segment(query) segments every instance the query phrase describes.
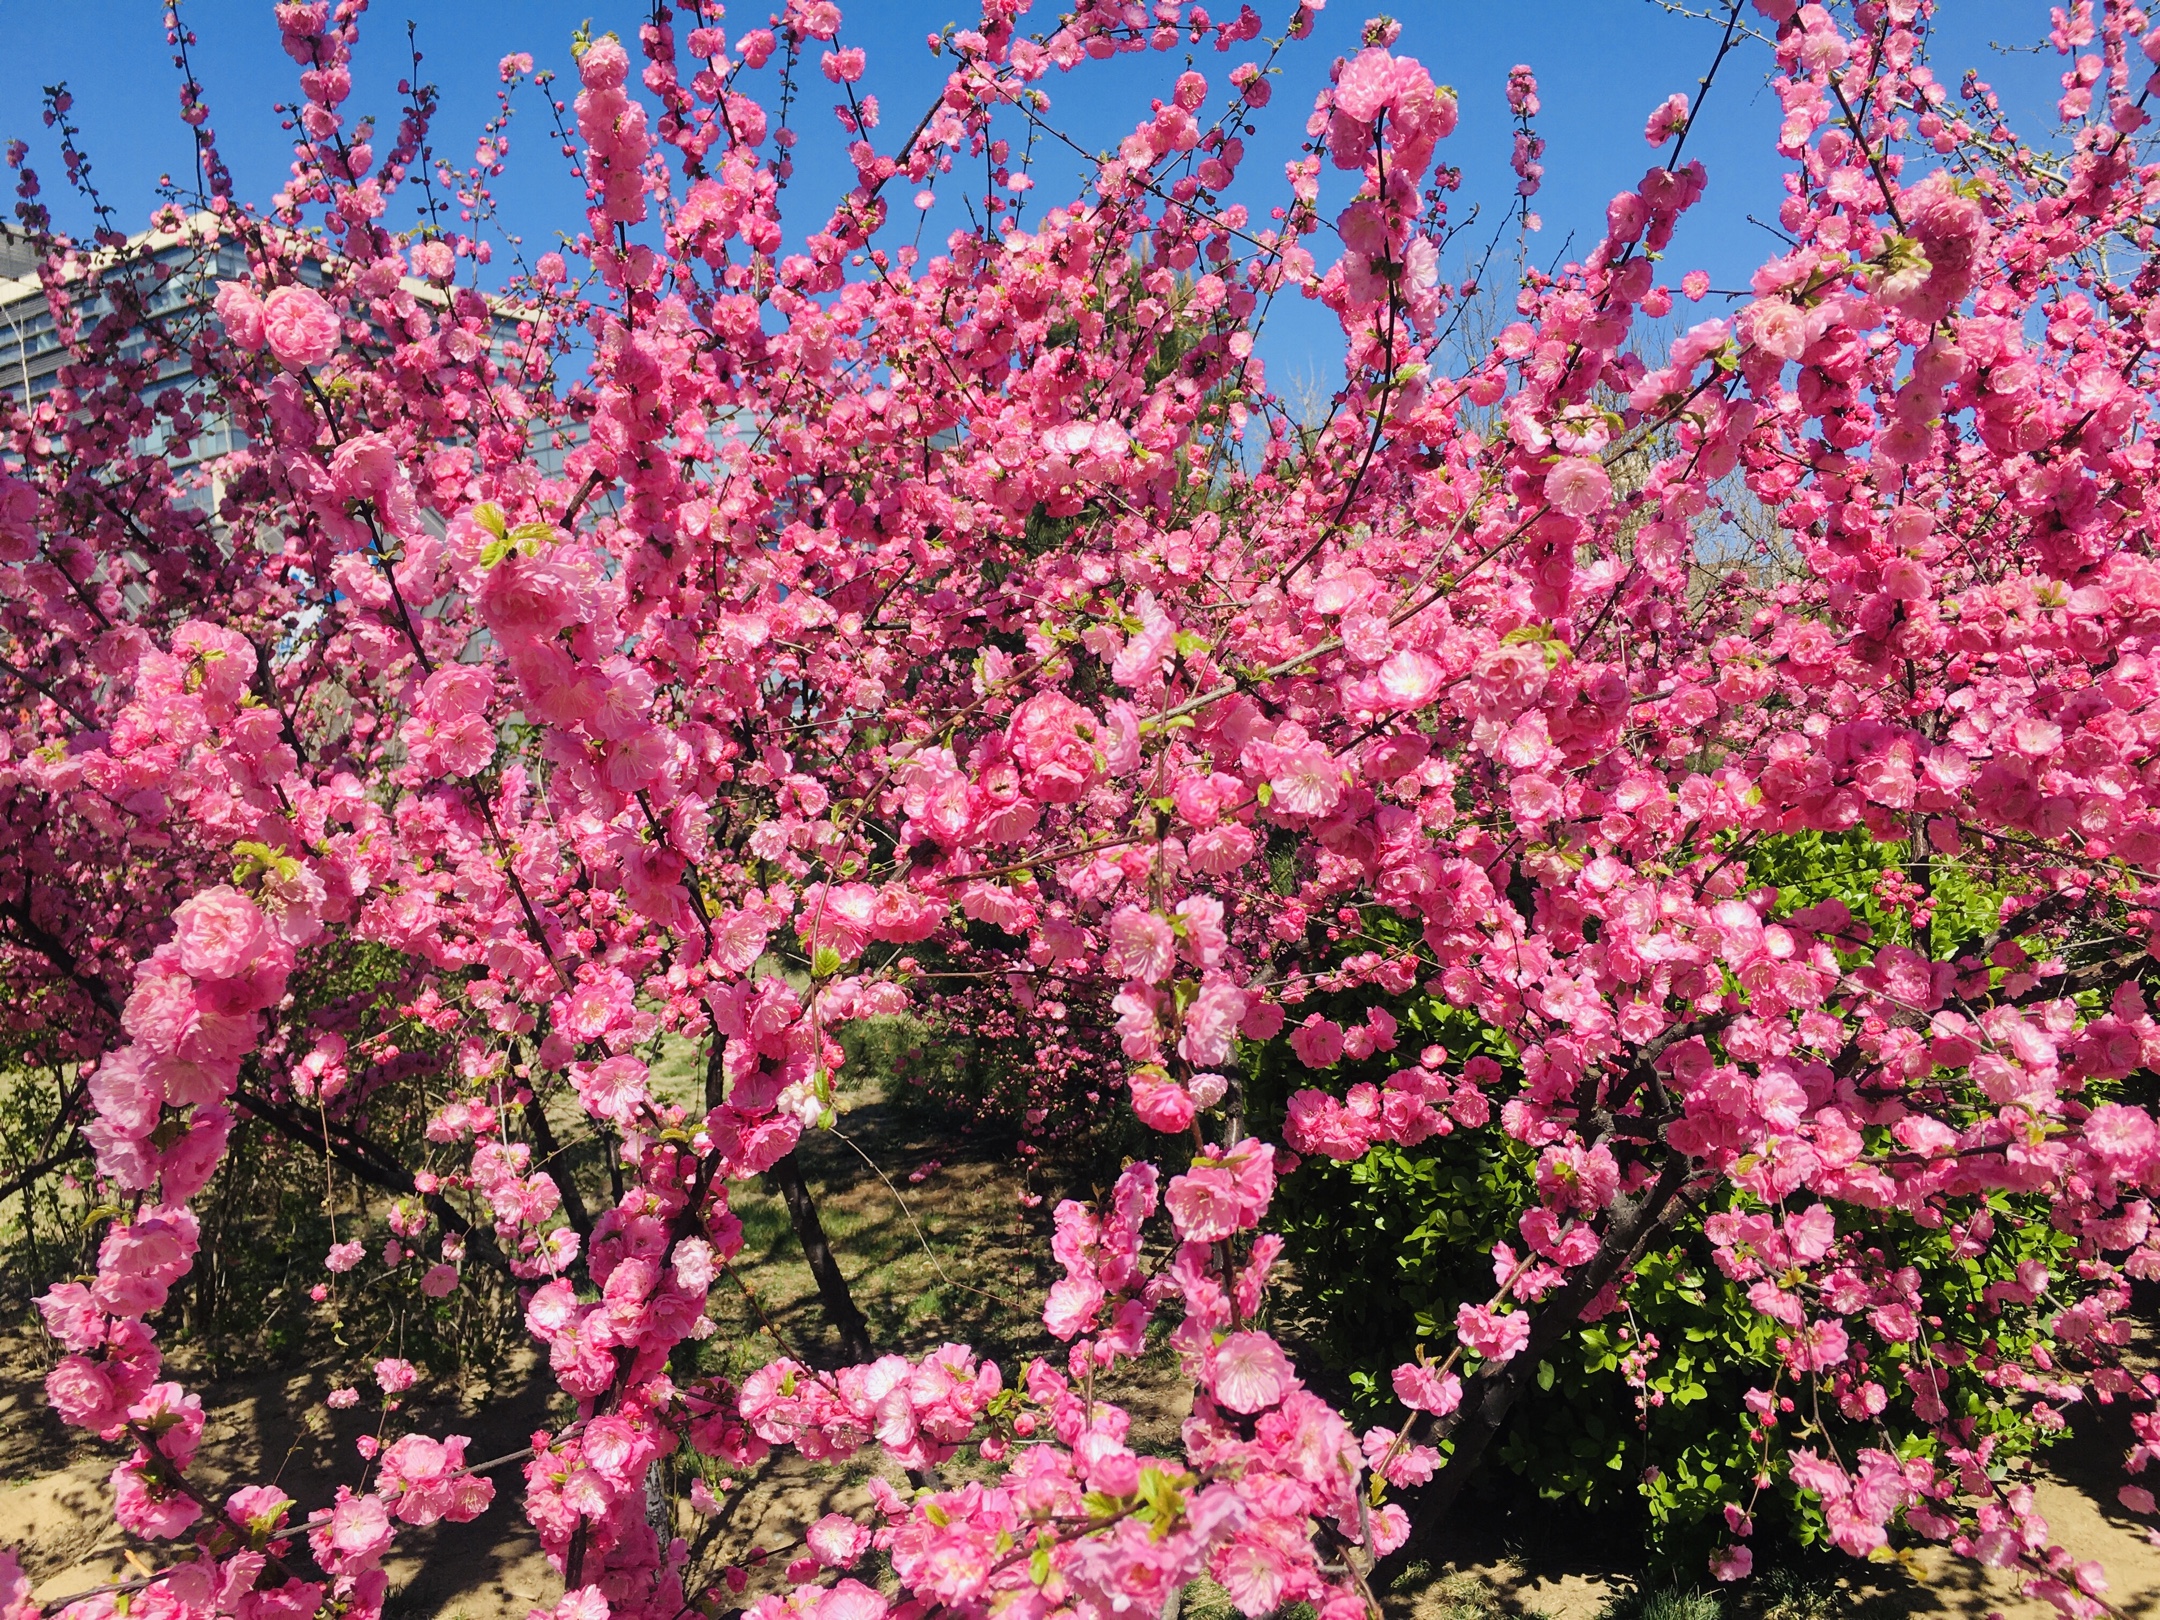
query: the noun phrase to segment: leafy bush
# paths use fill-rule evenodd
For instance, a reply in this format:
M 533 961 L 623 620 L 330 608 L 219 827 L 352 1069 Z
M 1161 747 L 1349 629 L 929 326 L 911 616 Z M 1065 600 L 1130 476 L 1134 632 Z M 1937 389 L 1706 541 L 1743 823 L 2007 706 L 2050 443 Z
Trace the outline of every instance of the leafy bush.
M 1747 1286 L 1720 1273 L 1702 1225 L 1711 1214 L 1752 1208 L 1748 1195 L 1728 1187 L 1716 1204 L 1694 1210 L 1637 1263 L 1613 1313 L 1579 1325 L 1538 1369 L 1494 1453 L 1524 1491 L 1601 1512 L 1636 1511 L 1651 1545 L 1680 1568 L 1697 1569 L 1734 1503 L 1803 1545 L 1825 1534 L 1818 1502 L 1782 1481 L 1755 1500 L 1765 1446 L 1747 1393 L 1778 1388 L 1780 1326 L 1749 1303 Z M 1384 1140 L 1352 1164 L 1311 1157 L 1284 1184 L 1285 1233 L 1302 1279 L 1297 1334 L 1366 1421 L 1394 1421 L 1388 1371 L 1424 1348 L 1439 1357 L 1453 1340 L 1456 1307 L 1494 1294 L 1494 1245 L 1522 1249 L 1517 1220 L 1536 1206 L 1536 1150 L 1502 1132 L 1461 1130 L 1407 1148 Z M 2046 1408 L 2005 1408 L 1988 1383 L 1992 1368 L 2048 1349 L 2047 1313 L 2003 1296 L 2031 1264 L 2060 1275 L 2076 1240 L 2052 1226 L 2046 1199 L 1995 1192 L 1973 1214 L 1992 1221 L 1992 1238 L 1977 1255 L 1964 1239 L 1970 1223 L 1927 1225 L 1894 1211 L 1879 1218 L 1875 1248 L 1917 1272 L 1933 1354 L 1945 1361 L 1944 1403 L 2008 1457 L 2028 1452 L 2062 1427 Z M 1768 838 L 1734 854 L 1752 880 L 1777 888 L 1779 914 L 1835 898 L 1877 939 L 1910 940 L 1912 911 L 1884 901 L 1903 849 L 1857 832 Z M 1381 1083 L 1429 1042 L 1445 1046 L 1452 1065 L 1479 1055 L 1497 1060 L 1507 1079 L 1492 1090 L 1495 1107 L 1521 1082 L 1512 1047 L 1471 1014 L 1423 991 L 1389 1003 L 1399 1025 L 1396 1050 L 1342 1065 L 1342 1084 Z M 1842 1453 L 1882 1441 L 1885 1421 L 1902 1454 L 1934 1454 L 1927 1427 L 1896 1409 L 1870 1414 L 1862 1381 L 1843 1376 L 1844 1406 L 1834 1390 L 1797 1403 L 1782 1393 L 1778 1424 L 1828 1438 Z M 1935 946 L 1984 938 L 2005 902 L 1953 868 L 1933 886 Z M 1278 1041 L 1251 1066 L 1254 1094 L 1279 1111 L 1303 1072 Z M 1365 991 L 1315 997 L 1307 1006 L 1353 1024 L 1373 998 Z M 1363 930 L 1383 937 L 1392 920 L 1372 918 Z

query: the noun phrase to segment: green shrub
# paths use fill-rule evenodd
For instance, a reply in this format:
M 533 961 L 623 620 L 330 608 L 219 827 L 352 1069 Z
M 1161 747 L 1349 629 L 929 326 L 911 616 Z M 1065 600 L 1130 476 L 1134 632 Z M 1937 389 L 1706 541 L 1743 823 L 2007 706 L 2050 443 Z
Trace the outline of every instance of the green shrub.
M 1775 1384 L 1778 1330 L 1715 1265 L 1702 1221 L 1722 1209 L 1750 1209 L 1749 1197 L 1727 1185 L 1719 1203 L 1692 1211 L 1634 1269 L 1613 1315 L 1579 1325 L 1543 1363 L 1487 1459 L 1534 1497 L 1635 1514 L 1651 1547 L 1679 1571 L 1699 1572 L 1710 1545 L 1726 1539 L 1725 1505 L 1747 1506 L 1770 1533 L 1812 1546 L 1825 1532 L 1818 1512 L 1774 1467 L 1786 1444 L 1833 1442 L 1841 1455 L 1889 1443 L 1908 1455 L 1934 1452 L 1929 1430 L 1901 1399 L 1903 1347 L 1891 1349 L 1871 1371 L 1892 1397 L 1880 1420 L 1846 1416 L 1827 1392 L 1784 1416 L 1769 1454 L 1776 1483 L 1758 1496 L 1753 1483 L 1766 1454 L 1742 1397 Z M 1387 1375 L 1422 1346 L 1439 1356 L 1451 1348 L 1456 1306 L 1493 1295 L 1495 1243 L 1523 1251 L 1517 1220 L 1534 1202 L 1535 1152 L 1494 1126 L 1430 1139 L 1412 1148 L 1383 1143 L 1352 1165 L 1311 1158 L 1286 1179 L 1276 1208 L 1300 1282 L 1288 1328 L 1309 1363 L 1327 1369 L 1359 1420 L 1394 1425 L 1403 1418 Z M 1950 1361 L 1946 1403 L 2010 1458 L 2049 1438 L 2030 1417 L 2004 1408 L 1977 1369 L 1993 1358 L 2023 1360 L 2046 1336 L 2046 1310 L 1984 1302 L 1986 1289 L 2035 1259 L 2060 1275 L 2071 1241 L 2053 1227 L 2045 1200 L 1996 1193 L 1986 1200 L 1995 1236 L 1979 1259 L 1957 1256 L 1951 1233 L 1900 1214 L 1869 1215 L 1875 1249 L 1917 1272 L 1936 1357 Z M 1338 1095 L 1360 1080 L 1379 1084 L 1431 1042 L 1447 1047 L 1451 1069 L 1480 1054 L 1500 1062 L 1505 1079 L 1490 1089 L 1495 1110 L 1521 1079 L 1512 1048 L 1471 1014 L 1421 992 L 1387 1003 L 1399 1022 L 1397 1050 L 1314 1077 L 1275 1041 L 1248 1065 L 1248 1083 L 1264 1130 L 1274 1124 L 1294 1088 L 1317 1083 Z M 1909 922 L 1877 901 L 1876 883 L 1904 851 L 1855 834 L 1804 834 L 1734 850 L 1750 882 L 1777 885 L 1780 915 L 1835 895 L 1880 936 L 1910 936 Z M 1978 938 L 1995 925 L 2003 901 L 1953 872 L 1937 874 L 1936 944 Z M 1367 989 L 1303 1004 L 1348 1025 L 1360 1022 L 1374 995 Z M 1386 941 L 1401 921 L 1382 914 L 1360 922 L 1363 938 Z

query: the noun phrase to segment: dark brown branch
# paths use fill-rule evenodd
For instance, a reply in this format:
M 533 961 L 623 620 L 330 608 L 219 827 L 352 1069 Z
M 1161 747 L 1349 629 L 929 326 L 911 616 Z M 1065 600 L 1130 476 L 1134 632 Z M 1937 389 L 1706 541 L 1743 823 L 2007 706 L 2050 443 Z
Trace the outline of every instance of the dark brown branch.
M 2070 890 L 2058 890 L 2034 903 L 2003 922 L 1979 943 L 1974 953 L 1984 958 L 1989 957 L 1997 946 L 2041 929 L 2090 895 Z
M 600 488 L 604 481 L 602 476 L 596 469 L 587 475 L 566 506 L 558 526 L 567 531 L 572 529 L 581 510 L 587 502 Z
M 547 1167 L 561 1197 L 566 1217 L 585 1245 L 591 1244 L 592 1220 L 567 1164 L 561 1163 L 563 1152 L 554 1135 L 543 1105 L 537 1094 L 528 1096 L 524 1111 L 527 1128 L 541 1156 L 541 1163 L 534 1168 Z
M 89 731 L 98 729 L 97 722 L 55 691 L 49 684 L 26 671 L 4 660 L 0 660 L 0 670 L 12 676 L 56 705 Z
M 791 1222 L 817 1286 L 826 1316 L 839 1338 L 844 1363 L 859 1364 L 873 1360 L 874 1352 L 866 1318 L 854 1301 L 846 1277 L 834 1256 L 813 1197 L 793 1152 L 766 1174 L 767 1187 L 779 1192 L 788 1208 Z M 709 1051 L 705 1083 L 705 1102 L 709 1109 L 724 1103 L 723 1043 L 716 1031 Z
M 425 1206 L 445 1230 L 464 1239 L 469 1252 L 510 1277 L 515 1275 L 490 1231 L 472 1224 L 440 1193 L 420 1194 L 412 1173 L 370 1142 L 343 1132 L 317 1131 L 303 1118 L 245 1089 L 235 1092 L 233 1101 L 289 1140 L 324 1155 L 370 1185 L 403 1196 L 422 1196 Z
M 24 1192 L 38 1180 L 60 1166 L 89 1156 L 91 1150 L 79 1139 L 65 1148 L 47 1156 L 6 1183 L 0 1183 L 0 1202 L 19 1192 Z
M 66 944 L 32 918 L 27 889 L 20 900 L 0 904 L 0 919 L 11 925 L 19 937 L 15 942 L 41 955 L 88 996 L 100 1010 L 117 1022 L 121 1014 L 120 1001 L 102 979 L 85 971 Z
M 790 1153 L 765 1174 L 768 1186 L 780 1193 L 787 1206 L 790 1220 L 816 1284 L 826 1316 L 838 1335 L 843 1363 L 860 1366 L 874 1357 L 867 1321 L 851 1297 L 850 1287 L 833 1253 L 796 1153 Z
M 2041 979 L 2022 993 L 2010 999 L 2012 1005 L 2024 1005 L 2077 995 L 2092 990 L 2112 991 L 2116 986 L 2136 977 L 2150 955 L 2142 945 L 2122 954 Z

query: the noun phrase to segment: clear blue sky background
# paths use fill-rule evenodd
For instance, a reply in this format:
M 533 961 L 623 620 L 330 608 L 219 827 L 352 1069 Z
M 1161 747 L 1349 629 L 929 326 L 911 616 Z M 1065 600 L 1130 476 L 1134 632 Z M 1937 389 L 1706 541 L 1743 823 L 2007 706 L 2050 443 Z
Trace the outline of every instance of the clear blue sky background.
M 1541 80 L 1546 177 L 1531 254 L 1539 263 L 1596 241 L 1607 199 L 1638 181 L 1654 155 L 1640 134 L 1648 111 L 1674 90 L 1691 94 L 1716 50 L 1719 27 L 1642 0 L 1397 0 L 1401 43 L 1460 94 L 1461 126 L 1440 155 L 1466 172 L 1456 211 L 1483 206 L 1479 243 L 1512 201 L 1505 77 L 1513 63 L 1530 63 Z M 62 225 L 86 229 L 89 211 L 67 192 L 53 134 L 40 123 L 40 88 L 66 81 L 100 189 L 130 227 L 144 219 L 161 173 L 192 176 L 193 161 L 156 0 L 0 0 L 0 136 L 23 135 Z M 404 22 L 418 20 L 423 76 L 441 87 L 435 148 L 462 167 L 494 105 L 500 56 L 526 49 L 574 90 L 568 40 L 582 21 L 632 37 L 645 6 L 609 0 L 377 0 L 363 22 L 352 110 L 378 115 L 378 151 L 387 148 L 400 113 L 394 84 L 409 71 Z M 1668 255 L 1668 278 L 1700 265 L 1720 288 L 1737 286 L 1777 241 L 1746 218 L 1774 220 L 1781 196 L 1767 46 L 1749 41 L 1723 67 L 1687 151 L 1708 164 L 1711 186 Z M 267 0 L 194 0 L 185 11 L 200 40 L 193 57 L 241 195 L 260 204 L 286 176 L 291 144 L 270 107 L 296 94 L 294 66 L 282 52 Z M 949 64 L 928 54 L 923 36 L 951 20 L 972 21 L 952 0 L 843 0 L 843 42 L 869 49 L 867 82 L 885 109 L 876 144 L 889 151 L 934 97 Z M 1933 60 L 1946 84 L 1975 66 L 2018 106 L 2046 116 L 2061 62 L 2029 50 L 2047 31 L 2047 5 L 2029 0 L 1943 0 Z M 1238 188 L 1261 211 L 1281 195 L 1282 162 L 1296 154 L 1306 115 L 1335 55 L 1351 50 L 1375 0 L 1333 0 L 1312 38 L 1289 46 Z M 1054 121 L 1091 150 L 1114 145 L 1187 64 L 1185 51 L 1139 54 L 1044 79 Z M 534 255 L 581 225 L 581 192 L 555 145 L 539 95 L 527 88 L 515 119 L 499 229 L 522 234 Z M 789 199 L 790 237 L 815 229 L 851 177 L 814 52 L 797 118 L 804 135 Z M 1301 372 L 1332 388 L 1339 335 L 1325 310 L 1301 302 L 1283 310 L 1264 341 L 1279 387 Z M 1048 152 L 1038 170 L 1037 204 L 1072 196 L 1079 160 Z M 1264 50 L 1258 40 L 1224 55 L 1203 44 L 1192 61 L 1221 90 L 1230 67 Z M 772 0 L 731 7 L 730 35 L 763 21 Z M 900 186 L 884 241 L 909 228 L 911 187 Z M 1279 33 L 1291 0 L 1255 0 L 1272 34 Z M 932 217 L 936 239 L 962 219 L 950 202 Z M 405 193 L 386 223 L 408 225 L 416 196 Z M 1513 271 L 1512 237 L 1494 267 Z M 1037 26 L 1054 16 L 1055 0 L 1043 0 Z M 1716 0 L 1690 0 L 1690 9 L 1723 10 Z M 775 67 L 751 78 L 770 86 Z

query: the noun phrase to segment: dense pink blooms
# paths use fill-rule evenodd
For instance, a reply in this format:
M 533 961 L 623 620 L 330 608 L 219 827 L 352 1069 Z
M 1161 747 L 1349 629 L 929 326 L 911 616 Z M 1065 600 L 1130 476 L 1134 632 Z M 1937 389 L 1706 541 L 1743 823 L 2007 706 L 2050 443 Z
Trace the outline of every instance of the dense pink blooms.
M 1027 700 L 1007 729 L 1008 742 L 1029 791 L 1044 802 L 1054 804 L 1074 802 L 1100 774 L 1105 763 L 1096 742 L 1097 722 L 1083 707 L 1055 692 L 1043 692 Z
M 1283 179 L 1240 172 L 1267 61 L 1176 69 L 1073 193 L 1024 161 L 1050 77 L 1132 51 L 1251 46 L 1258 10 L 1090 7 L 940 36 L 949 74 L 927 119 L 882 124 L 838 4 L 796 0 L 737 38 L 711 20 L 588 41 L 567 115 L 585 211 L 496 301 L 479 237 L 401 231 L 426 119 L 376 153 L 354 95 L 359 10 L 311 0 L 275 12 L 298 74 L 292 173 L 267 213 L 228 195 L 165 235 L 228 268 L 213 319 L 119 332 L 22 176 L 67 383 L 15 411 L 0 512 L 8 983 L 39 1061 L 75 1068 L 100 1217 L 92 1270 L 41 1295 L 54 1410 L 111 1446 L 118 1524 L 185 1544 L 155 1587 L 182 1620 L 380 1613 L 398 1527 L 471 1517 L 491 1494 L 458 1439 L 400 1431 L 425 1391 L 417 1355 L 374 1362 L 372 1470 L 325 1484 L 282 1589 L 167 1474 L 192 1468 L 202 1421 L 151 1332 L 205 1242 L 190 1206 L 245 1128 L 381 1177 L 305 1284 L 325 1309 L 378 1285 L 447 1298 L 476 1266 L 497 1274 L 576 1417 L 540 1433 L 518 1496 L 566 1589 L 552 1620 L 662 1620 L 714 1604 L 654 1529 L 645 1485 L 682 1446 L 739 1472 L 772 1451 L 949 1474 L 812 1526 L 788 1589 L 748 1599 L 754 1620 L 877 1620 L 896 1612 L 1150 1614 L 1204 1571 L 1246 1612 L 1362 1613 L 1349 1568 L 1410 1533 L 1399 1502 L 1527 1371 L 1527 1346 L 1631 1302 L 1624 1222 L 1685 1211 L 1760 1331 L 1763 1475 L 1819 1504 L 1826 1537 L 1859 1556 L 1920 1535 L 2091 1596 L 1946 1397 L 1922 1292 L 1876 1241 L 1893 1216 L 1993 1270 L 1976 1308 L 2044 1329 L 2054 1349 L 1984 1369 L 2003 1403 L 2124 1402 L 2140 1470 L 2160 1458 L 2152 1388 L 2122 1361 L 2132 1283 L 2160 1276 L 2160 1136 L 2136 1079 L 2160 1061 L 2140 966 L 2160 932 L 2160 786 L 2147 766 L 2160 699 L 2155 288 L 2098 248 L 2148 242 L 2160 184 L 2131 138 L 2145 119 L 2126 11 L 2065 19 L 2067 147 L 2043 158 L 1928 64 L 1925 9 L 1759 5 L 1786 175 L 1768 259 L 1668 341 L 1677 230 L 1709 181 L 1677 95 L 1644 128 L 1660 160 L 1509 295 L 1490 343 L 1468 343 L 1436 156 L 1458 108 L 1384 20 L 1328 76 Z M 853 1027 L 906 1014 L 1013 1052 L 1022 1140 L 1129 1106 L 1153 1144 L 1098 1201 L 1056 1204 L 1040 1357 L 1002 1367 L 959 1345 L 825 1370 L 778 1358 L 731 1383 L 684 1370 L 741 1233 L 729 1196 L 839 1118 L 860 1084 Z M 1267 1331 L 1277 1182 L 1481 1130 L 1525 1170 L 1514 1228 L 1391 1387 L 1405 1415 L 1355 1435 Z M 1266 309 L 1307 297 L 1341 328 L 1343 367 L 1316 427 L 1293 432 L 1258 339 Z M 853 172 L 830 213 L 783 215 L 798 128 L 758 73 L 835 95 Z M 1191 1417 L 1154 1455 L 1097 1377 L 1164 1343 L 1192 1390 Z M 1783 855 L 1818 835 L 1883 862 L 1866 916 L 1784 880 Z M 1926 1446 L 1822 1449 L 1780 1417 L 1772 1384 L 1799 1379 L 1854 1425 L 1894 1420 Z M 1507 75 L 1517 224 L 1543 188 L 1539 82 Z M 610 1197 L 537 1147 L 528 1100 L 609 1144 Z M 2062 1260 L 2005 1264 L 1992 1226 L 2002 1198 L 2045 1200 Z M 146 363 L 245 442 L 210 469 L 181 457 L 180 393 L 145 393 Z M 420 1074 L 412 1161 L 374 1145 L 370 1119 Z M 987 158 L 988 213 L 915 225 Z M 242 1485 L 225 1518 L 266 1537 L 289 1502 Z M 703 1091 L 648 1068 L 658 1050 L 700 1053 Z M 1712 1571 L 1753 1567 L 1739 1506 Z M 392 1061 L 368 1028 L 428 1030 Z
M 491 1480 L 464 1472 L 466 1437 L 452 1435 L 440 1441 L 415 1433 L 399 1439 L 383 1450 L 377 1462 L 377 1492 L 390 1500 L 395 1518 L 413 1525 L 427 1525 L 444 1518 L 458 1523 L 475 1517 L 490 1504 L 495 1489 Z

